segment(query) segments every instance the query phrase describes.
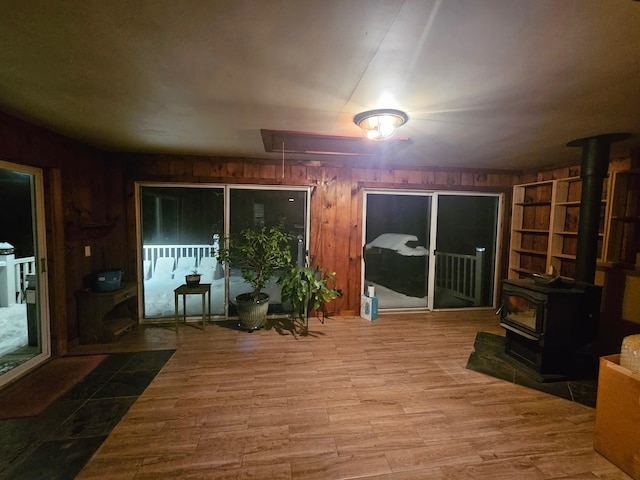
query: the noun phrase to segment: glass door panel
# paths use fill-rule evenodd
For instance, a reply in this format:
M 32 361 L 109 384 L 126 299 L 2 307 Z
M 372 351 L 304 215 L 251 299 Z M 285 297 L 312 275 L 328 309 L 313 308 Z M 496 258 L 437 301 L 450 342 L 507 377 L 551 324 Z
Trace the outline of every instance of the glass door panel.
M 436 230 L 434 308 L 456 308 L 492 306 L 494 294 L 499 196 L 494 195 L 437 194 L 437 215 Z
M 428 304 L 428 279 L 431 212 L 431 196 L 427 194 L 390 192 L 367 192 L 365 196 L 366 224 L 364 254 L 364 276 L 365 286 L 374 285 L 379 309 L 406 308 L 425 308 Z
M 0 208 L 0 385 L 40 363 L 50 356 L 46 274 L 37 270 L 41 258 L 44 264 L 45 254 L 42 175 L 40 170 L 0 161 L 0 204 L 7 208 Z
M 301 266 L 305 263 L 307 254 L 308 210 L 308 188 L 297 189 L 266 187 L 255 188 L 237 187 L 231 187 L 229 195 L 229 231 L 232 235 L 237 234 L 246 229 L 279 226 L 293 237 L 290 245 L 292 258 Z M 231 268 L 229 275 L 229 315 L 235 315 L 235 306 L 233 301 L 237 295 L 251 291 L 249 285 L 242 279 L 239 269 Z M 265 292 L 270 296 L 269 307 L 269 313 L 280 313 L 284 311 L 280 296 L 280 287 L 276 283 L 279 275 L 277 274 L 266 287 Z
M 174 289 L 185 283 L 185 275 L 195 272 L 201 274 L 201 283 L 211 284 L 211 314 L 224 314 L 224 272 L 215 259 L 215 252 L 218 247 L 224 223 L 224 188 L 185 186 L 141 186 L 140 190 L 143 297 L 143 318 L 162 318 L 173 317 L 175 313 Z M 187 316 L 200 316 L 202 312 L 202 302 L 200 296 L 190 294 L 187 298 Z M 182 301 L 178 306 L 182 310 Z

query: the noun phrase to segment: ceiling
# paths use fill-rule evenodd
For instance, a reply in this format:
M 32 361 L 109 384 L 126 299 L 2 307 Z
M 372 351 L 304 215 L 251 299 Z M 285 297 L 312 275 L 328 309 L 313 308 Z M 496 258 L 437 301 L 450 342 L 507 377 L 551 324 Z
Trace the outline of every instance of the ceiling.
M 580 151 L 565 144 L 573 139 L 611 132 L 631 132 L 633 137 L 614 149 L 637 145 L 640 134 L 640 2 L 631 0 L 218 0 L 66 0 L 3 0 L 0 18 L 0 110 L 107 150 L 275 158 L 283 153 L 265 153 L 261 129 L 309 132 L 325 135 L 362 135 L 352 120 L 355 113 L 374 108 L 402 108 L 410 117 L 398 134 L 409 140 L 380 154 L 383 162 L 391 164 L 507 169 L 528 169 L 563 163 L 580 158 Z M 289 159 L 329 159 L 341 157 L 287 153 Z

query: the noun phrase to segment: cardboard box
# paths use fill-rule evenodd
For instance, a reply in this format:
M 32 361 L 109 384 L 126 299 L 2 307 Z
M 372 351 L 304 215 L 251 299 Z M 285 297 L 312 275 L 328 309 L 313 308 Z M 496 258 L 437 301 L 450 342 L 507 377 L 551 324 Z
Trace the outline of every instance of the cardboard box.
M 619 365 L 619 355 L 612 355 L 600 358 L 594 441 L 594 449 L 601 454 L 636 480 L 640 480 L 640 376 Z
M 378 299 L 376 296 L 370 297 L 362 294 L 361 299 L 361 303 L 360 314 L 362 318 L 372 321 L 378 318 Z

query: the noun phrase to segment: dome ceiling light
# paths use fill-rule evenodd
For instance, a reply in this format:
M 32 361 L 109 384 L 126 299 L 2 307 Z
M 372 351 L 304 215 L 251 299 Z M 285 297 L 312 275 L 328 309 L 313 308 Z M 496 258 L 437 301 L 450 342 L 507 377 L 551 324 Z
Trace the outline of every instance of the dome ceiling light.
M 378 141 L 391 138 L 395 133 L 397 129 L 408 121 L 408 115 L 402 111 L 394 109 L 374 109 L 376 110 L 365 111 L 354 116 L 353 120 L 356 125 L 360 127 L 367 138 Z

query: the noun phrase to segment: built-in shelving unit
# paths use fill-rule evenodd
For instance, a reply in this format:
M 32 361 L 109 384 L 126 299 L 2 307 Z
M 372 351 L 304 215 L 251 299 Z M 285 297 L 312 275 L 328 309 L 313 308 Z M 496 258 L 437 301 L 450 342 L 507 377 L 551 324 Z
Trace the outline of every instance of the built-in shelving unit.
M 606 262 L 634 265 L 638 262 L 636 256 L 640 251 L 640 169 L 632 169 L 614 173 L 612 181 L 612 192 L 607 229 L 609 233 L 606 248 Z
M 511 238 L 511 247 L 508 278 L 513 279 L 523 278 L 535 273 L 543 273 L 548 271 L 551 266 L 564 278 L 571 279 L 575 274 L 575 265 L 582 184 L 580 177 L 567 178 L 515 185 L 513 191 Z M 607 207 L 608 179 L 605 180 L 601 210 L 600 237 L 598 244 L 598 255 L 601 261 L 604 247 Z
M 509 265 L 509 278 L 522 278 L 537 272 L 542 272 L 546 270 L 549 242 L 551 210 L 553 197 L 554 181 L 546 181 L 519 185 L 514 187 L 513 194 L 511 237 L 511 248 Z

